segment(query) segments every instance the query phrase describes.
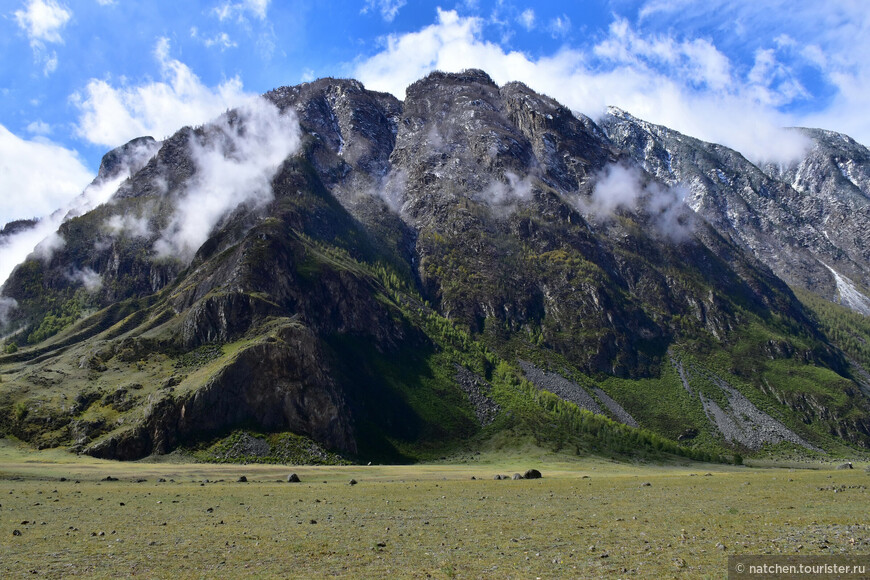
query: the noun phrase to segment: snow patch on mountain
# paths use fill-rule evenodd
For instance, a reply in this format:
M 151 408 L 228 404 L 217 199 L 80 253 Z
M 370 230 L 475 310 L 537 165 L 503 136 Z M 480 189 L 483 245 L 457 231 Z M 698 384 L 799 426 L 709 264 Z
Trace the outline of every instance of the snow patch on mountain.
M 858 290 L 852 280 L 847 277 L 843 276 L 826 264 L 824 264 L 832 274 L 834 276 L 841 304 L 866 316 L 870 316 L 870 299 Z

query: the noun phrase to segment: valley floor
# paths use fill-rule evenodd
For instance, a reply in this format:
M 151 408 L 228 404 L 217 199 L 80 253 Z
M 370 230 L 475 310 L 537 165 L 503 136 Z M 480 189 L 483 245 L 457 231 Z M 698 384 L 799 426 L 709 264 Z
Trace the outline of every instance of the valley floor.
M 252 465 L 214 465 L 167 462 L 116 463 L 76 457 L 59 451 L 25 452 L 0 438 L 0 577 L 302 577 L 392 577 L 479 578 L 655 577 L 720 578 L 726 576 L 728 554 L 870 555 L 868 474 L 862 465 L 852 470 L 836 470 L 834 465 L 814 465 L 813 469 L 755 468 L 699 464 L 641 466 L 589 458 L 573 461 L 545 456 L 471 456 L 460 462 L 406 466 L 299 467 Z M 495 474 L 510 475 L 534 467 L 543 473 L 543 480 L 493 480 Z M 285 483 L 290 472 L 297 473 L 302 483 Z

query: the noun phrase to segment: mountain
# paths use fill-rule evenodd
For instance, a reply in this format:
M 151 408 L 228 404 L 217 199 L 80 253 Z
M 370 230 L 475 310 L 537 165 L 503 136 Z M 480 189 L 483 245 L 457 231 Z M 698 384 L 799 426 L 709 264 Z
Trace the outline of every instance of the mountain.
M 600 125 L 517 82 L 498 87 L 482 70 L 432 74 L 411 85 L 403 102 L 351 80 L 326 79 L 276 90 L 201 127 L 185 127 L 161 143 L 144 138 L 107 154 L 94 184 L 114 182 L 109 202 L 67 216 L 55 234 L 14 271 L 1 290 L 6 354 L 0 357 L 0 431 L 41 446 L 64 446 L 99 457 L 130 459 L 233 439 L 240 430 L 291 434 L 355 460 L 407 461 L 533 438 L 539 445 L 618 455 L 672 453 L 707 459 L 733 453 L 852 453 L 870 443 L 870 392 L 860 348 L 845 345 L 838 306 L 812 297 L 836 298 L 837 275 L 864 283 L 860 246 L 826 234 L 791 205 L 817 194 L 787 184 L 790 169 L 759 168 L 732 152 L 614 113 Z M 839 195 L 832 175 L 824 207 L 833 207 Z M 703 183 L 685 202 L 679 183 Z M 848 318 L 849 332 L 864 337 L 865 323 Z
M 867 232 L 870 222 L 870 151 L 846 136 L 823 130 L 791 129 L 809 140 L 812 146 L 803 158 L 788 165 L 767 164 L 755 165 L 736 152 L 720 145 L 704 142 L 638 119 L 616 108 L 610 108 L 601 125 L 614 144 L 626 150 L 637 163 L 665 184 L 687 187 L 686 203 L 715 227 L 757 257 L 787 283 L 842 303 L 859 312 L 870 315 L 870 300 L 860 288 L 870 286 L 870 239 Z

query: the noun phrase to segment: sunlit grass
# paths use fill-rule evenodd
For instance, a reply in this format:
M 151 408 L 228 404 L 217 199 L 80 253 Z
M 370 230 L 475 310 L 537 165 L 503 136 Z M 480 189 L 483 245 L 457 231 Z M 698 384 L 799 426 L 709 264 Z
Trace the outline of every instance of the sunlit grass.
M 833 465 L 811 465 L 817 469 L 752 468 L 699 464 L 636 465 L 593 458 L 572 458 L 531 448 L 451 458 L 449 462 L 404 466 L 303 466 L 194 464 L 173 461 L 122 463 L 95 460 L 58 451 L 32 452 L 0 439 L 0 576 L 13 578 L 35 572 L 43 576 L 266 577 L 484 577 L 724 577 L 728 554 L 867 554 L 870 544 L 866 518 L 870 478 L 861 465 L 852 470 L 835 470 Z M 545 474 L 542 480 L 495 481 L 493 475 L 520 473 L 533 466 Z M 298 473 L 302 483 L 285 483 L 290 472 Z M 100 481 L 110 475 L 120 481 Z

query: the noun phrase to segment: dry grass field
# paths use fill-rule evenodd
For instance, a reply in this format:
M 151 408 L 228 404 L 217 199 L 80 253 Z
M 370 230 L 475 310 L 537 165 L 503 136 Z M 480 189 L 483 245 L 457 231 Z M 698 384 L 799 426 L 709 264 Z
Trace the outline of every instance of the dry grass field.
M 728 554 L 870 554 L 868 474 L 862 464 L 851 470 L 836 470 L 834 465 L 753 468 L 701 464 L 633 465 L 591 458 L 576 459 L 530 450 L 515 455 L 493 454 L 428 465 L 390 466 L 293 467 L 268 465 L 218 465 L 172 462 L 115 463 L 82 458 L 61 451 L 31 452 L 0 438 L 0 577 L 113 577 L 196 578 L 267 577 L 320 578 L 331 576 L 374 578 L 550 578 L 627 577 L 724 578 Z M 541 480 L 493 480 L 495 474 L 509 475 L 534 467 L 544 474 Z M 287 474 L 296 472 L 302 483 L 286 483 Z

